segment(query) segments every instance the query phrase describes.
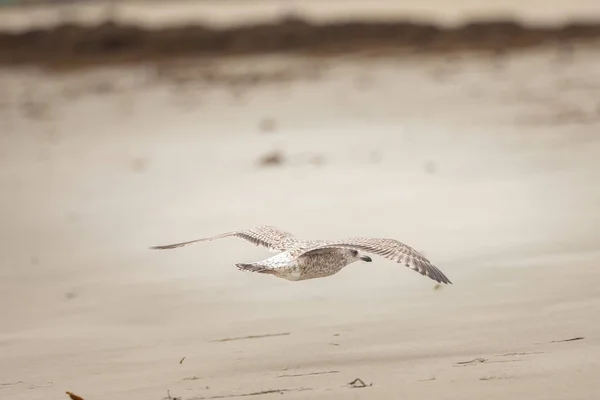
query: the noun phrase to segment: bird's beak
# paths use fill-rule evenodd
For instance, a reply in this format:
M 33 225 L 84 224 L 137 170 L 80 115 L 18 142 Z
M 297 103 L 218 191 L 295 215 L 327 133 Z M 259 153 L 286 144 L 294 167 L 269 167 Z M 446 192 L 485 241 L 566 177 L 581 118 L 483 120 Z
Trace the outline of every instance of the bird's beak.
M 368 255 L 364 255 L 360 257 L 360 259 L 366 262 L 372 262 L 372 261 L 371 257 L 367 256 Z

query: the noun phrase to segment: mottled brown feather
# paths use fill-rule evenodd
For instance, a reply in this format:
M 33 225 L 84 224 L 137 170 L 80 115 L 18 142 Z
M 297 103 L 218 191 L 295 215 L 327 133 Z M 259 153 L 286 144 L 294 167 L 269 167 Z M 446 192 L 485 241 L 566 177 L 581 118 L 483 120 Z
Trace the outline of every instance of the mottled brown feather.
M 329 248 L 343 248 L 360 250 L 369 253 L 376 254 L 396 262 L 401 263 L 410 268 L 440 283 L 452 284 L 452 282 L 436 267 L 425 257 L 413 248 L 405 244 L 393 239 L 377 238 L 351 238 L 337 241 L 324 241 L 308 247 L 298 247 L 292 251 L 293 257 L 297 259 L 302 256 L 306 256 L 313 252 L 317 252 Z
M 237 237 L 248 241 L 258 246 L 263 246 L 273 252 L 282 252 L 294 246 L 299 240 L 293 234 L 281 230 L 273 226 L 267 225 L 263 225 L 244 230 L 228 232 L 212 236 L 174 244 L 162 245 L 150 247 L 152 249 L 172 249 L 202 242 L 207 242 L 228 237 Z

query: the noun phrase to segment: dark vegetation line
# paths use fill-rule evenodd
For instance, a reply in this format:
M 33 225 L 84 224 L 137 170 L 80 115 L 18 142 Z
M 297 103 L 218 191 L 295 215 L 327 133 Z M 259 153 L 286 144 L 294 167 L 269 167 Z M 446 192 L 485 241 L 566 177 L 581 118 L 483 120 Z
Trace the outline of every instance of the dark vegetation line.
M 52 66 L 78 66 L 88 64 L 104 64 L 146 61 L 157 61 L 185 57 L 217 57 L 233 55 L 258 55 L 279 53 L 300 54 L 308 56 L 326 56 L 376 50 L 394 54 L 469 51 L 501 52 L 544 45 L 568 45 L 576 42 L 600 40 L 600 23 L 580 23 L 576 22 L 554 27 L 538 27 L 524 24 L 511 20 L 481 21 L 468 23 L 457 27 L 444 27 L 429 23 L 412 22 L 407 20 L 383 22 L 342 22 L 317 24 L 294 18 L 288 18 L 281 21 L 219 29 L 198 25 L 152 29 L 129 25 L 106 23 L 93 26 L 64 25 L 52 28 L 32 30 L 18 33 L 0 32 L 0 65 L 19 65 L 28 64 Z

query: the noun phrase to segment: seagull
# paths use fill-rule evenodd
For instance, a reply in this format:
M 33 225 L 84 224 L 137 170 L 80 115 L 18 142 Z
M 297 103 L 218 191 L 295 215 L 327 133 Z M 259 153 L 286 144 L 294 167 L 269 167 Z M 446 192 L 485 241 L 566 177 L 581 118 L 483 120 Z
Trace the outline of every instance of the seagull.
M 278 254 L 266 259 L 250 263 L 238 263 L 234 265 L 240 270 L 268 274 L 291 281 L 298 281 L 326 277 L 336 274 L 348 265 L 358 261 L 372 262 L 371 257 L 364 253 L 375 254 L 402 264 L 439 283 L 453 284 L 442 272 L 420 253 L 411 247 L 394 239 L 378 238 L 352 238 L 340 240 L 307 240 L 301 239 L 290 233 L 269 225 L 261 225 L 249 229 L 228 232 L 212 236 L 174 244 L 154 246 L 149 249 L 173 249 L 202 242 L 207 242 L 229 237 L 241 238 L 258 246 L 266 247 L 269 251 Z

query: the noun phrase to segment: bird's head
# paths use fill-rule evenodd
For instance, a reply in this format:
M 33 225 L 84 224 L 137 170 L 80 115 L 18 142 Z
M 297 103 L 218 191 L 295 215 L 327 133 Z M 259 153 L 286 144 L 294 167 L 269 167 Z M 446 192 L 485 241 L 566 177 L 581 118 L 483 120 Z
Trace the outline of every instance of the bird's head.
M 372 262 L 372 258 L 365 254 L 363 254 L 354 249 L 350 249 L 349 251 L 351 256 L 356 259 L 356 261 Z

